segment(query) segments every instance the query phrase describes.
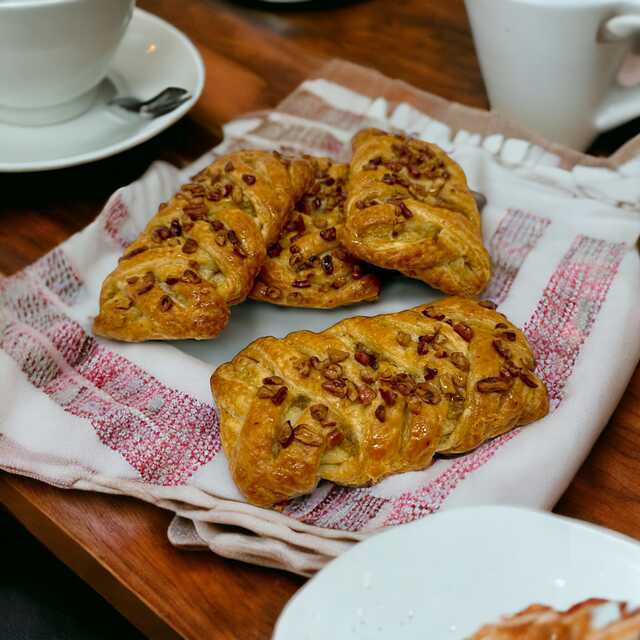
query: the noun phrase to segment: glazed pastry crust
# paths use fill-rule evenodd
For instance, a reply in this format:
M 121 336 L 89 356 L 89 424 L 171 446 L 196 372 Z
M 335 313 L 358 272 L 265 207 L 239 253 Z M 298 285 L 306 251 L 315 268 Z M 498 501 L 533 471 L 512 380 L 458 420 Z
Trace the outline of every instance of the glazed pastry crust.
M 480 228 L 480 217 L 475 200 L 470 192 L 462 169 L 436 145 L 373 129 L 359 131 L 352 141 L 353 154 L 346 207 L 347 220 L 339 235 L 340 240 L 351 254 L 374 265 L 399 271 L 450 294 L 469 296 L 477 295 L 486 287 L 491 275 L 490 257 L 483 245 Z
M 535 362 L 525 336 L 487 302 L 478 303 L 462 298 L 451 298 L 398 313 L 347 319 L 320 333 L 300 331 L 281 339 L 266 337 L 255 341 L 212 374 L 212 391 L 220 411 L 222 443 L 236 484 L 252 503 L 268 507 L 313 490 L 321 478 L 343 485 L 362 486 L 377 482 L 389 474 L 420 469 L 430 465 L 435 453 L 461 453 L 472 449 L 492 437 L 541 418 L 548 412 L 547 388 L 533 372 Z
M 358 302 L 377 299 L 381 285 L 377 276 L 367 272 L 367 268 L 358 260 L 349 255 L 338 243 L 337 234 L 344 221 L 344 210 L 345 192 L 349 169 L 348 165 L 334 163 L 328 159 L 310 159 L 315 167 L 315 178 L 310 188 L 296 205 L 294 213 L 285 228 L 279 240 L 268 247 L 267 257 L 249 298 L 286 306 L 320 308 L 332 308 Z
M 266 247 L 277 239 L 296 202 L 308 188 L 313 178 L 313 166 L 305 160 L 289 160 L 279 154 L 262 151 L 239 151 L 220 158 L 185 184 L 169 203 L 162 205 L 137 239 L 127 247 L 116 268 L 105 280 L 101 290 L 99 315 L 94 319 L 94 334 L 125 341 L 190 338 L 201 339 L 214 337 L 220 333 L 229 319 L 229 305 L 237 304 L 246 298 L 266 257 Z
M 545 605 L 535 604 L 520 612 L 496 624 L 486 625 L 472 636 L 470 640 L 558 640 L 563 639 L 588 640 L 635 640 L 640 637 L 640 609 L 631 610 L 625 603 L 619 603 L 597 598 L 593 598 L 577 604 L 565 611 L 557 611 Z M 607 610 L 602 622 L 599 622 L 598 610 L 602 611 L 605 606 Z

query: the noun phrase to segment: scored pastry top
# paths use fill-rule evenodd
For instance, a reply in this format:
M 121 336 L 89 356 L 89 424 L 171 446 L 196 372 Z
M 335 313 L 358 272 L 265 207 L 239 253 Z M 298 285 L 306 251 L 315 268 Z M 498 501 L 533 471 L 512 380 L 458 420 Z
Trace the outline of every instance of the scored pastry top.
M 313 490 L 321 477 L 350 487 L 374 483 L 391 473 L 428 467 L 435 453 L 459 453 L 475 448 L 485 440 L 542 417 L 549 410 L 546 388 L 533 371 L 536 362 L 524 335 L 488 302 L 477 303 L 463 298 L 451 298 L 398 313 L 347 319 L 320 333 L 300 331 L 281 339 L 266 337 L 255 341 L 212 375 L 212 390 L 221 413 L 222 441 L 234 479 L 250 501 L 267 507 Z
M 221 332 L 230 316 L 228 306 L 245 300 L 266 257 L 266 247 L 277 239 L 295 203 L 309 187 L 314 174 L 313 166 L 305 160 L 284 158 L 281 154 L 262 151 L 239 151 L 220 158 L 186 183 L 170 201 L 161 205 L 141 234 L 125 251 L 116 268 L 104 281 L 100 301 L 100 312 L 94 323 L 95 334 L 129 341 L 181 338 L 210 338 Z
M 250 295 L 254 299 L 281 305 L 300 307 L 329 308 L 377 298 L 380 289 L 379 278 L 357 259 L 349 255 L 337 240 L 338 231 L 344 222 L 344 207 L 349 166 L 345 164 L 335 163 L 326 158 L 307 158 L 315 166 L 315 177 L 311 186 L 295 206 L 295 210 L 278 240 L 267 248 L 267 258 Z
M 471 296 L 479 293 L 487 286 L 491 271 L 490 258 L 482 242 L 479 213 L 462 169 L 438 146 L 400 135 L 394 135 L 375 129 L 365 129 L 356 134 L 352 141 L 353 155 L 347 193 L 346 222 L 338 237 L 350 253 L 375 265 L 398 270 L 411 277 L 419 279 L 449 294 Z

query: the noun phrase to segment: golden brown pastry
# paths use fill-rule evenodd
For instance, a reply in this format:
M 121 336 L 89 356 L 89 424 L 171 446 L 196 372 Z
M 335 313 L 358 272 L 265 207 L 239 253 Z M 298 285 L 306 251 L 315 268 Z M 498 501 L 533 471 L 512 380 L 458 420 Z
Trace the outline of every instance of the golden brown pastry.
M 94 322 L 93 330 L 95 334 L 126 341 L 189 338 L 201 339 L 214 337 L 222 331 L 229 318 L 229 305 L 237 304 L 246 298 L 266 257 L 266 247 L 277 239 L 295 203 L 308 188 L 313 176 L 313 166 L 305 160 L 289 160 L 279 154 L 265 151 L 239 151 L 222 157 L 185 184 L 169 203 L 162 205 L 141 234 L 126 250 L 117 267 L 104 281 L 100 298 L 100 311 Z
M 437 146 L 399 135 L 392 135 L 376 129 L 366 129 L 359 132 L 352 140 L 353 155 L 347 192 L 346 223 L 339 234 L 339 239 L 351 254 L 372 264 L 401 271 L 449 294 L 471 296 L 478 294 L 487 286 L 491 271 L 490 258 L 482 242 L 479 213 L 462 169 Z
M 565 611 L 557 611 L 548 606 L 536 604 L 496 624 L 487 625 L 474 634 L 469 640 L 638 640 L 640 636 L 640 608 L 632 610 L 624 603 L 611 602 L 603 599 L 594 598 L 575 605 Z
M 292 497 L 311 492 L 322 478 L 347 486 L 364 486 L 378 481 L 389 474 L 424 468 L 430 464 L 435 453 L 459 453 L 473 449 L 486 440 L 544 416 L 548 410 L 547 389 L 534 372 L 534 358 L 524 335 L 487 301 L 479 303 L 463 298 L 450 298 L 402 312 L 372 317 L 355 317 L 340 322 L 319 334 L 301 330 L 282 339 L 267 337 L 255 341 L 212 375 L 212 390 L 220 412 L 222 442 L 235 483 L 252 503 L 269 507 Z
M 360 261 L 350 256 L 337 242 L 337 231 L 344 222 L 343 208 L 349 167 L 324 158 L 313 161 L 316 168 L 315 179 L 309 190 L 296 205 L 295 211 L 285 228 L 280 239 L 267 248 L 268 256 L 249 297 L 259 300 L 287 306 L 321 308 L 331 308 L 377 298 L 380 290 L 379 278 L 367 271 Z

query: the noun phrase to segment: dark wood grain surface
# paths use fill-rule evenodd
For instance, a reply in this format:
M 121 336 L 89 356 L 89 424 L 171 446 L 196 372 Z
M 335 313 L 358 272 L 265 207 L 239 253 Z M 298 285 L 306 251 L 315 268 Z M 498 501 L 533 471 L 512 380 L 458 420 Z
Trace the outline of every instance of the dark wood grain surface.
M 146 144 L 107 160 L 72 169 L 20 175 L 0 174 L 0 271 L 10 274 L 27 265 L 91 221 L 114 189 L 138 178 L 153 160 L 161 158 L 181 165 L 195 158 L 219 141 L 221 123 L 243 112 L 273 106 L 329 57 L 343 57 L 466 105 L 484 108 L 488 106 L 462 1 L 432 2 L 412 0 L 324 3 L 324 8 L 276 10 L 252 2 L 234 3 L 218 0 L 141 0 L 138 5 L 172 22 L 190 36 L 204 57 L 207 73 L 205 92 L 190 116 Z M 294 576 L 226 560 L 209 553 L 180 551 L 170 547 L 165 534 L 171 514 L 127 498 L 59 490 L 30 479 L 0 475 L 0 499 L 28 529 L 150 637 L 221 638 L 268 638 L 280 610 L 304 580 Z M 636 370 L 622 401 L 585 464 L 557 506 L 557 512 L 597 523 L 640 539 L 640 370 Z M 604 155 L 640 131 L 639 120 L 599 139 L 592 149 Z

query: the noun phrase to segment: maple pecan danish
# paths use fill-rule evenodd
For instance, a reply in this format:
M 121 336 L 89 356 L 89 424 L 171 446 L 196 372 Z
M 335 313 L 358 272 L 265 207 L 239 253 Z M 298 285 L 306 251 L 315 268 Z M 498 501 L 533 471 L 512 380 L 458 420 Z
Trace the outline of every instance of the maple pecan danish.
M 279 240 L 268 247 L 267 252 L 268 256 L 249 297 L 254 299 L 287 306 L 321 308 L 331 308 L 377 298 L 380 290 L 379 278 L 367 271 L 367 266 L 351 256 L 338 244 L 337 233 L 344 221 L 344 205 L 349 167 L 323 158 L 309 159 L 315 165 L 315 178 L 310 188 L 296 205 L 294 213 L 285 228 Z
M 354 317 L 340 322 L 319 334 L 306 331 L 292 333 L 283 339 L 260 338 L 241 351 L 231 362 L 221 365 L 212 376 L 212 391 L 220 411 L 222 443 L 236 484 L 251 502 L 268 507 L 313 490 L 321 478 L 343 485 L 361 486 L 376 482 L 390 474 L 424 468 L 430 464 L 435 453 L 463 453 L 500 434 L 543 417 L 548 411 L 547 389 L 534 372 L 535 361 L 525 336 L 487 301 L 478 303 L 465 298 L 450 298 L 401 312 L 371 317 Z
M 574 605 L 565 611 L 558 611 L 548 606 L 536 604 L 498 623 L 485 626 L 472 636 L 469 640 L 640 640 L 640 608 L 633 609 L 626 604 L 597 598 L 593 598 Z
M 141 341 L 154 339 L 211 338 L 221 333 L 229 318 L 229 305 L 237 304 L 246 298 L 266 257 L 266 247 L 276 241 L 296 202 L 309 187 L 314 175 L 312 163 L 301 159 L 288 159 L 275 152 L 246 150 L 221 157 L 182 187 L 169 203 L 162 205 L 137 239 L 127 247 L 116 268 L 104 281 L 100 298 L 100 311 L 92 327 L 95 334 L 126 341 Z
M 374 265 L 399 271 L 450 294 L 470 296 L 480 293 L 487 285 L 491 272 L 490 259 L 482 241 L 478 209 L 461 167 L 436 145 L 374 129 L 365 129 L 355 135 L 352 142 L 353 154 L 347 191 L 346 222 L 337 236 L 351 254 Z

